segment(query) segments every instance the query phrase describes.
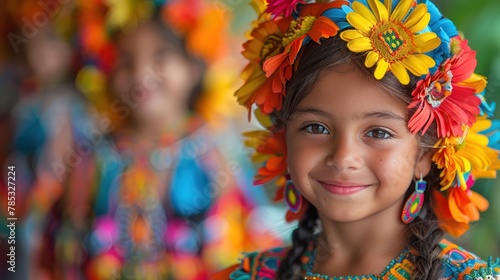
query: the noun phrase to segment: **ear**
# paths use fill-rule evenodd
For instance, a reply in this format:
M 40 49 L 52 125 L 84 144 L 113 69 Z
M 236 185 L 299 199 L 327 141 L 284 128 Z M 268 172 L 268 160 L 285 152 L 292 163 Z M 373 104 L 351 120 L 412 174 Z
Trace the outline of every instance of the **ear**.
M 431 149 L 427 149 L 425 150 L 420 150 L 419 153 L 415 167 L 414 174 L 414 178 L 420 178 L 420 175 L 421 176 L 425 177 L 430 171 L 432 164 L 432 156 L 435 150 Z

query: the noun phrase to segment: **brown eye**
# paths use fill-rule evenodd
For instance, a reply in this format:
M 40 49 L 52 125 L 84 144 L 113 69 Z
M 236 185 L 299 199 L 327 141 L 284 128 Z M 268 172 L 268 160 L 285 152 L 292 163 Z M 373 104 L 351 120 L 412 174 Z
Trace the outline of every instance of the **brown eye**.
M 392 135 L 386 131 L 381 129 L 376 129 L 369 131 L 367 134 L 368 137 L 371 137 L 377 139 L 387 139 L 392 137 Z
M 306 131 L 313 134 L 329 134 L 329 132 L 323 125 L 317 124 L 309 124 L 311 125 L 307 125 L 305 128 Z

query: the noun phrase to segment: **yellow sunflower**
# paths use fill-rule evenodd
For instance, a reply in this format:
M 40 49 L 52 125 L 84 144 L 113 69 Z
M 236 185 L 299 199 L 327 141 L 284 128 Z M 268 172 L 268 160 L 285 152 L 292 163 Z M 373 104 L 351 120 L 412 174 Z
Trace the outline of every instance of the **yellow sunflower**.
M 369 7 L 357 1 L 352 3 L 353 12 L 347 14 L 346 19 L 355 29 L 346 30 L 341 33 L 341 38 L 346 41 L 349 49 L 354 52 L 367 52 L 365 67 L 371 67 L 377 64 L 374 74 L 375 78 L 382 79 L 388 71 L 392 72 L 402 84 L 408 84 L 410 79 L 407 70 L 416 76 L 420 76 L 428 73 L 430 68 L 435 65 L 435 61 L 430 57 L 424 54 L 438 47 L 441 41 L 434 32 L 419 33 L 429 24 L 430 16 L 424 3 L 419 4 L 411 11 L 415 0 L 401 0 L 392 11 L 392 0 L 384 0 L 384 4 L 378 0 L 367 0 Z

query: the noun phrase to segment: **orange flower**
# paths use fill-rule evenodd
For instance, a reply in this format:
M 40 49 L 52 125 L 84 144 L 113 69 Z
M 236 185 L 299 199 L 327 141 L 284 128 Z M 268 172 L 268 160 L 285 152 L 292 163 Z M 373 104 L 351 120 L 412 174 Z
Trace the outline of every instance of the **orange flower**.
M 252 156 L 252 160 L 259 162 L 265 162 L 264 166 L 260 167 L 254 180 L 254 184 L 257 185 L 263 184 L 281 176 L 285 174 L 287 166 L 286 161 L 286 156 L 285 130 L 280 130 L 276 132 L 268 131 L 256 131 L 245 133 L 244 135 L 250 138 L 245 143 L 247 146 L 256 148 L 256 152 Z
M 285 135 L 284 130 L 270 134 L 263 144 L 257 148 L 256 152 L 263 154 L 271 155 L 263 167 L 260 167 L 254 180 L 254 184 L 258 185 L 263 184 L 277 177 L 281 176 L 285 174 L 287 168 L 286 157 L 287 156 L 286 151 Z
M 449 234 L 455 237 L 459 237 L 468 230 L 470 222 L 479 220 L 479 212 L 483 212 L 488 208 L 489 204 L 487 200 L 479 194 L 470 190 L 465 190 L 455 187 L 448 190 L 446 195 L 445 195 L 435 189 L 433 194 L 434 200 L 434 210 L 438 218 L 441 228 Z
M 481 133 L 491 126 L 491 121 L 483 118 L 476 121 L 473 126 L 466 131 L 464 137 L 448 137 L 440 139 L 436 144 L 437 151 L 433 155 L 432 159 L 441 171 L 441 190 L 445 190 L 451 187 L 458 186 L 465 190 L 467 184 L 466 182 L 469 171 L 476 178 L 496 178 L 496 170 L 500 168 L 499 152 L 488 146 L 489 140 L 488 136 Z
M 274 108 L 281 109 L 283 84 L 279 75 L 273 75 L 271 78 L 267 79 L 262 68 L 263 61 L 269 57 L 277 54 L 282 47 L 282 38 L 288 26 L 289 20 L 281 19 L 263 21 L 252 31 L 251 35 L 252 39 L 243 44 L 244 50 L 242 53 L 244 57 L 248 59 L 249 63 L 243 71 L 242 76 L 246 81 L 242 87 L 234 93 L 239 103 L 250 109 L 254 102 L 261 107 L 264 113 L 269 114 Z
M 336 23 L 329 18 L 322 15 L 327 10 L 341 7 L 348 4 L 347 2 L 339 1 L 335 1 L 326 4 L 318 3 L 307 5 L 301 10 L 298 18 L 291 21 L 288 29 L 283 39 L 284 51 L 280 54 L 272 57 L 265 61 L 264 68 L 267 77 L 273 74 L 283 63 L 287 59 L 286 63 L 290 65 L 294 63 L 298 53 L 303 45 L 311 39 L 317 43 L 320 43 L 320 39 L 324 38 L 328 38 L 337 34 L 339 28 Z
M 348 2 L 336 1 L 330 3 L 305 5 L 297 19 L 280 17 L 262 22 L 251 33 L 252 38 L 244 44 L 243 55 L 250 61 L 242 74 L 242 78 L 246 80 L 244 84 L 235 94 L 239 103 L 250 109 L 253 103 L 260 107 L 264 114 L 269 114 L 274 110 L 280 110 L 285 92 L 285 83 L 292 77 L 292 66 L 302 46 L 310 40 L 320 43 L 320 38 L 327 38 L 336 34 L 339 28 L 330 18 L 322 15 L 325 11 L 334 8 L 339 8 Z

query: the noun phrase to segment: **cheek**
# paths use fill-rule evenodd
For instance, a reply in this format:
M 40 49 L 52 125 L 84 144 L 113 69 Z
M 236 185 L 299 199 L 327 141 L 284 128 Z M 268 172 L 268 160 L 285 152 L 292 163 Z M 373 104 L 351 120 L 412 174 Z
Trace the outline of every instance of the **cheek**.
M 188 64 L 183 60 L 179 58 L 171 58 L 168 62 L 162 65 L 160 72 L 162 73 L 163 87 L 163 91 L 169 95 L 169 96 L 178 100 L 184 100 L 188 98 L 190 94 L 192 88 L 197 81 L 195 80 L 195 76 Z
M 415 166 L 415 156 L 411 153 L 409 149 L 396 149 L 390 152 L 380 153 L 373 158 L 377 159 L 371 162 L 372 168 L 376 170 L 377 176 L 381 182 L 396 187 L 402 187 L 406 188 L 411 180 L 412 180 Z
M 299 190 L 305 187 L 305 185 L 308 181 L 309 173 L 322 164 L 324 154 L 320 145 L 313 145 L 300 140 L 296 138 L 294 139 L 287 139 L 287 162 L 290 174 L 293 180 L 298 186 Z
M 110 86 L 114 96 L 119 97 L 125 96 L 131 89 L 132 87 L 131 83 L 132 79 L 131 75 L 129 75 L 127 71 L 123 69 L 117 69 L 112 75 L 110 78 Z

